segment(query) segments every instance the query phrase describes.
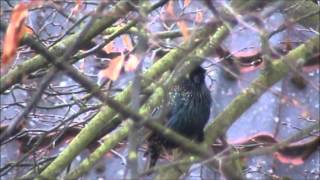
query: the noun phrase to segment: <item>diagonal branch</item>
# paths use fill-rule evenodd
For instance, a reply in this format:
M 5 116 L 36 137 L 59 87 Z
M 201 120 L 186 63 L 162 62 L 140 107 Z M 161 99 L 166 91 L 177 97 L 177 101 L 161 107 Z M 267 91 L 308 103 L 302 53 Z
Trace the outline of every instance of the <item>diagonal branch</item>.
M 253 83 L 232 101 L 213 121 L 213 123 L 208 125 L 208 126 L 205 130 L 205 140 L 207 145 L 211 144 L 219 137 L 225 134 L 226 130 L 242 115 L 251 105 L 255 103 L 258 99 L 267 89 L 280 80 L 286 75 L 292 67 L 295 68 L 298 64 L 297 62 L 301 60 L 305 62 L 311 57 L 313 53 L 318 53 L 320 50 L 320 40 L 318 35 L 303 44 L 292 50 L 285 56 L 280 59 L 273 60 L 268 73 L 263 73 L 255 79 Z M 159 174 L 156 178 L 175 179 L 179 177 L 183 171 L 187 170 L 191 166 L 187 165 L 182 165 L 184 166 L 179 166 L 180 172 L 175 169 L 169 169 L 164 173 Z M 186 161 L 190 158 L 186 155 L 185 159 Z M 293 65 L 290 68 L 288 64 Z
M 70 45 L 74 44 L 77 39 L 81 39 L 83 42 L 87 42 L 99 34 L 114 23 L 119 19 L 127 14 L 132 8 L 130 4 L 126 1 L 121 1 L 115 5 L 115 7 L 109 10 L 107 14 L 113 14 L 109 16 L 104 16 L 98 19 L 92 25 L 86 36 L 79 38 L 79 33 L 74 34 L 67 37 L 62 41 L 51 48 L 50 49 L 50 53 L 51 53 L 58 57 L 63 55 L 66 47 L 70 47 Z M 48 63 L 42 56 L 38 55 L 26 61 L 19 66 L 18 66 L 5 75 L 1 77 L 0 82 L 0 93 L 2 93 L 8 89 L 14 84 L 20 82 L 23 75 L 28 74 L 48 65 Z M 2 22 L 1 24 L 1 29 L 5 28 Z M 25 36 L 25 38 L 30 38 L 30 36 Z

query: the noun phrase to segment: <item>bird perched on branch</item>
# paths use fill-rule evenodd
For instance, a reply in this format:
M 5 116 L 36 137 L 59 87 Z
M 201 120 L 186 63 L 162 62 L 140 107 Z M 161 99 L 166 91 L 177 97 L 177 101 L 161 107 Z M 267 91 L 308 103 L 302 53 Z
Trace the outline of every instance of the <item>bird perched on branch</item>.
M 194 139 L 199 142 L 203 141 L 204 135 L 203 130 L 209 118 L 212 99 L 211 98 L 210 92 L 206 86 L 205 81 L 205 70 L 201 66 L 197 66 L 188 76 L 186 76 L 179 84 L 175 85 L 169 93 L 168 104 L 168 111 L 166 115 L 166 127 L 167 127 L 184 136 L 191 139 Z M 147 140 L 148 140 L 148 149 L 146 153 L 150 155 L 150 159 L 149 168 L 153 167 L 156 163 L 159 157 L 161 152 L 164 148 L 168 149 L 176 147 L 174 143 L 160 135 L 156 133 L 152 133 Z

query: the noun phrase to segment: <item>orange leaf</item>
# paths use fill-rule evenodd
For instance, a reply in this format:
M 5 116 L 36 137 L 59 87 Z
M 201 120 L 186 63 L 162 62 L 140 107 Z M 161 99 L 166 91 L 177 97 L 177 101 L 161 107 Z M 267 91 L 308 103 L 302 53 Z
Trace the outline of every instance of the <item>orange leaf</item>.
M 179 28 L 182 33 L 183 37 L 185 41 L 189 39 L 190 35 L 187 24 L 185 21 L 179 21 L 177 24 Z
M 134 55 L 130 55 L 128 61 L 126 62 L 124 68 L 125 66 L 125 71 L 129 72 L 134 71 L 137 67 L 139 63 L 139 62 L 138 58 Z
M 300 157 L 296 157 L 290 158 L 278 152 L 274 152 L 276 153 L 273 153 L 273 156 L 281 162 L 287 164 L 292 164 L 298 166 L 296 165 L 300 165 L 304 163 L 303 159 Z
M 71 15 L 78 14 L 82 7 L 83 7 L 83 3 L 82 0 L 76 0 L 76 4 L 72 9 L 71 11 Z
M 20 31 L 18 35 L 18 39 L 22 40 L 21 39 L 25 36 L 23 35 L 29 34 L 33 34 L 33 32 L 32 28 L 26 25 L 22 25 L 21 31 Z
M 121 55 L 116 57 L 110 61 L 109 66 L 105 69 L 99 72 L 103 75 L 101 76 L 103 76 L 108 78 L 114 81 L 117 80 L 120 74 L 122 66 L 123 66 L 124 60 L 124 56 L 122 53 Z
M 103 48 L 103 50 L 108 53 L 109 53 L 113 52 L 114 46 L 114 41 L 109 42 L 107 45 L 106 44 Z
M 310 112 L 309 112 L 306 110 L 304 110 L 301 114 L 302 117 L 306 119 L 310 117 Z
M 298 100 L 294 99 L 292 99 L 292 104 L 296 107 L 300 107 L 300 104 Z
M 167 8 L 166 6 L 166 11 L 169 15 L 174 16 L 175 16 L 174 7 L 174 3 L 173 5 L 174 1 L 172 0 L 170 0 L 168 3 Z
M 133 50 L 133 47 L 130 36 L 126 34 L 122 36 L 122 39 L 124 44 L 130 52 L 131 51 Z
M 44 3 L 44 1 L 42 0 L 30 0 L 29 6 L 30 4 L 29 8 L 30 6 L 40 8 Z
M 191 1 L 192 0 L 184 0 L 184 7 L 186 7 L 190 5 Z
M 18 3 L 15 7 L 12 12 L 12 13 L 8 27 L 5 35 L 3 44 L 5 44 L 4 48 L 3 46 L 2 63 L 7 66 L 11 65 L 21 39 L 28 31 L 28 29 L 24 24 L 25 19 L 27 16 L 28 12 L 28 8 L 27 4 L 23 3 Z
M 197 11 L 195 18 L 195 22 L 198 24 L 202 23 L 203 19 L 203 12 L 201 11 Z

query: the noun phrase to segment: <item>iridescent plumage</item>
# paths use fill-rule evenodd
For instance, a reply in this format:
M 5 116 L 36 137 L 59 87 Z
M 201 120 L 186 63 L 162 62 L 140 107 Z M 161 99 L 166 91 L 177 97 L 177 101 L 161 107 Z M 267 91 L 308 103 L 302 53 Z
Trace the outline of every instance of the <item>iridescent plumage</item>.
M 169 110 L 167 116 L 166 126 L 171 129 L 175 131 L 188 138 L 197 140 L 199 142 L 203 140 L 203 130 L 209 118 L 212 99 L 209 91 L 205 84 L 205 70 L 200 66 L 195 69 L 184 79 L 172 89 L 169 93 L 169 102 L 168 106 Z M 150 153 L 150 163 L 149 168 L 155 165 L 158 159 L 163 148 L 171 148 L 176 147 L 174 143 L 170 141 L 156 133 L 153 133 L 148 139 L 148 153 Z

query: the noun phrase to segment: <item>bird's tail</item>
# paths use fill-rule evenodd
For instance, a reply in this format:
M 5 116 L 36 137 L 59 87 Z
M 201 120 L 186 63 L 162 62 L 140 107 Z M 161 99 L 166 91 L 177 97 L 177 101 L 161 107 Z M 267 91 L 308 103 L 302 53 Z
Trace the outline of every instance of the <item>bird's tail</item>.
M 161 149 L 161 144 L 159 140 L 159 136 L 158 138 L 157 135 L 153 134 L 148 138 L 148 148 L 145 154 L 145 156 L 148 156 L 148 166 L 147 166 L 149 169 L 153 167 L 157 162 L 158 158 L 160 157 Z
M 152 147 L 151 148 L 149 154 L 150 154 L 149 157 L 149 163 L 148 167 L 149 169 L 155 166 L 160 155 L 160 149 L 156 146 Z

